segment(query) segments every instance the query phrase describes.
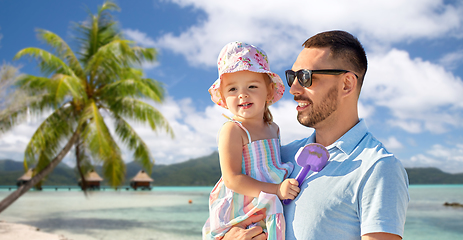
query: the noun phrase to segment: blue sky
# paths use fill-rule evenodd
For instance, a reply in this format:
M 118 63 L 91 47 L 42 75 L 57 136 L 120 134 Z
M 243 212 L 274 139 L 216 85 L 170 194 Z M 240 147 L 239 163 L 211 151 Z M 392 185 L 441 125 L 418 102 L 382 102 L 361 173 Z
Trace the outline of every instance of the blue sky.
M 370 130 L 392 152 L 401 160 L 405 167 L 437 167 L 449 173 L 463 173 L 463 1 L 417 0 L 295 1 L 249 1 L 181 0 L 126 1 L 118 0 L 121 12 L 112 12 L 127 38 L 134 40 L 143 46 L 156 48 L 159 52 L 157 64 L 143 66 L 147 76 L 164 83 L 167 93 L 165 104 L 156 106 L 169 121 L 175 132 L 176 138 L 172 140 L 162 132 L 154 133 L 145 126 L 136 125 L 136 129 L 149 146 L 157 164 L 171 164 L 206 155 L 215 150 L 217 133 L 225 119 L 220 114 L 228 112 L 213 104 L 207 90 L 217 77 L 216 60 L 220 49 L 228 42 L 238 40 L 257 45 L 266 51 L 269 56 L 271 69 L 282 77 L 285 70 L 290 68 L 302 48 L 301 44 L 309 37 L 321 31 L 337 29 L 346 30 L 357 36 L 366 49 L 369 66 L 359 103 L 360 117 L 365 119 Z M 34 61 L 11 61 L 16 52 L 26 47 L 48 48 L 37 40 L 35 29 L 46 29 L 58 34 L 72 45 L 72 23 L 87 20 L 87 9 L 94 13 L 102 1 L 50 0 L 44 1 L 0 0 L 0 60 L 21 67 L 21 73 L 40 74 Z M 310 135 L 314 130 L 300 126 L 296 120 L 296 105 L 287 89 L 283 98 L 271 107 L 275 122 L 280 126 L 283 144 Z M 24 149 L 40 120 L 31 118 L 29 122 L 18 126 L 8 133 L 0 136 L 0 158 L 22 159 Z M 125 160 L 130 161 L 130 153 L 124 151 Z M 72 164 L 72 157 L 67 157 L 65 161 Z

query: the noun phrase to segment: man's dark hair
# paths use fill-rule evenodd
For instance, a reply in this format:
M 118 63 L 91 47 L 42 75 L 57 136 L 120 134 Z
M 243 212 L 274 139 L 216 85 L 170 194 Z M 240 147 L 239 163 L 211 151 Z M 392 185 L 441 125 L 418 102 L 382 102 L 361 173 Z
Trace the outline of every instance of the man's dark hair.
M 359 78 L 359 87 L 361 88 L 367 68 L 367 60 L 365 51 L 358 39 L 349 33 L 344 31 L 327 31 L 315 35 L 305 41 L 302 46 L 306 48 L 320 48 L 329 47 L 331 51 L 331 55 L 333 59 L 340 59 L 346 61 L 347 64 L 354 69 L 344 69 L 354 71 L 358 74 Z

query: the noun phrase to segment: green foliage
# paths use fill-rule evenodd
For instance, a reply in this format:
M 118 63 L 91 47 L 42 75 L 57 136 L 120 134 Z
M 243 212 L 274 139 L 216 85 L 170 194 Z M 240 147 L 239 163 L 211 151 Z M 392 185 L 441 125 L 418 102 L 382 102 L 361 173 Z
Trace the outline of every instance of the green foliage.
M 221 175 L 219 166 L 218 153 L 216 152 L 211 155 L 191 160 L 181 163 L 169 165 L 154 165 L 151 176 L 154 180 L 151 186 L 213 186 L 219 180 Z M 42 186 L 58 186 L 63 185 L 72 186 L 76 186 L 78 177 L 76 170 L 69 168 L 67 165 L 61 164 L 55 170 L 44 182 Z M 15 185 L 17 179 L 23 175 L 22 163 L 10 160 L 0 160 L 0 185 Z M 136 162 L 131 162 L 126 165 L 126 173 L 123 185 L 129 185 L 130 181 L 142 168 L 140 164 Z M 101 177 L 103 172 L 102 167 L 96 167 L 95 170 Z M 101 185 L 110 185 L 106 178 Z
M 155 181 L 151 185 L 158 186 L 214 186 L 219 179 L 221 175 L 218 156 L 218 152 L 216 152 L 208 156 L 187 161 L 182 163 L 162 166 L 154 166 L 152 177 Z
M 52 173 L 44 180 L 43 185 L 48 186 L 77 186 L 77 175 L 73 169 L 64 164 L 59 164 Z M 15 186 L 17 182 L 17 179 L 21 177 L 25 173 L 23 165 L 21 162 L 10 160 L 0 160 L 0 185 L 7 186 Z
M 463 173 L 456 174 L 452 174 L 446 173 L 436 168 L 408 168 L 407 173 L 409 177 L 409 183 L 412 184 L 463 184 Z
M 123 184 L 126 168 L 115 136 L 133 152 L 133 159 L 149 172 L 154 164 L 154 160 L 147 146 L 126 121 L 130 120 L 150 126 L 153 131 L 164 129 L 173 137 L 173 133 L 167 121 L 160 112 L 143 100 L 149 100 L 159 103 L 164 100 L 164 90 L 161 84 L 155 80 L 143 77 L 143 71 L 139 68 L 143 62 L 155 62 L 157 53 L 155 49 L 137 46 L 135 42 L 124 39 L 116 21 L 109 12 L 120 9 L 114 2 L 105 2 L 94 16 L 91 12 L 88 20 L 76 25 L 78 51 L 74 52 L 62 38 L 51 31 L 39 29 L 37 33 L 38 38 L 51 47 L 50 51 L 32 47 L 23 49 L 16 54 L 15 59 L 27 57 L 36 60 L 44 76 L 22 75 L 16 82 L 16 89 L 28 98 L 20 103 L 0 111 L 0 134 L 23 122 L 31 113 L 39 117 L 52 112 L 39 127 L 33 135 L 26 149 L 24 163 L 25 168 L 34 166 L 35 172 L 39 172 L 48 165 L 74 133 L 79 135 L 74 143 L 76 160 L 82 170 L 91 168 L 95 164 L 102 166 L 102 174 L 113 187 Z M 113 118 L 116 130 L 113 134 L 107 125 L 106 117 Z

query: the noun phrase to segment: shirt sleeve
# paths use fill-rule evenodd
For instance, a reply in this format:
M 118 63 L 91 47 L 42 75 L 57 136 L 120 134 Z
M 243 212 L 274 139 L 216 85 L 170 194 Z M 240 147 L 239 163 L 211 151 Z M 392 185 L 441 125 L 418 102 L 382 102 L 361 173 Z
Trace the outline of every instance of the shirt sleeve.
M 361 227 L 361 235 L 377 232 L 384 232 L 398 235 L 403 237 L 406 212 L 409 203 L 408 184 L 408 177 L 406 172 L 400 161 L 393 156 L 379 159 L 365 174 L 361 185 L 359 189 L 359 216 Z

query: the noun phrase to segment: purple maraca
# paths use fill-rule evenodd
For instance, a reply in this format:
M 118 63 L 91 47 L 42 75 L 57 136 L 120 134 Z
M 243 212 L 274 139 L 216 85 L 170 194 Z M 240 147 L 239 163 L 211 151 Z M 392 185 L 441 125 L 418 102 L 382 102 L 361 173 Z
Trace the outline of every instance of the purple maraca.
M 330 156 L 327 150 L 323 145 L 316 143 L 310 143 L 299 149 L 295 156 L 296 163 L 302 167 L 296 178 L 298 182 L 300 187 L 310 170 L 315 171 L 313 172 L 318 172 L 322 170 L 326 164 Z M 282 201 L 286 205 L 292 201 L 290 199 L 286 199 Z

